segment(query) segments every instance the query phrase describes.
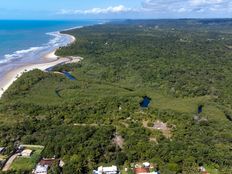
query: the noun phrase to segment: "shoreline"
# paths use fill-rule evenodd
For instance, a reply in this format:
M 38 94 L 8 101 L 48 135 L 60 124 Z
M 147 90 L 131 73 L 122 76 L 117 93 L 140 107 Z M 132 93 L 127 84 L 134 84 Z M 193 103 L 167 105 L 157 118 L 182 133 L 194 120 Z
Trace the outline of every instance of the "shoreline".
M 74 63 L 78 62 L 83 58 L 79 57 L 59 57 L 55 55 L 55 53 L 58 48 L 50 52 L 41 57 L 44 61 L 44 63 L 38 63 L 32 64 L 34 63 L 24 65 L 12 70 L 11 70 L 6 74 L 4 76 L 0 82 L 0 99 L 6 90 L 20 77 L 23 73 L 31 71 L 35 69 L 38 69 L 42 71 L 45 71 L 50 68 L 60 64 Z M 76 40 L 77 39 L 73 36 L 68 34 L 63 34 L 60 32 L 58 33 L 61 35 L 65 35 L 71 38 L 70 39 L 71 41 L 65 46 L 73 44 Z

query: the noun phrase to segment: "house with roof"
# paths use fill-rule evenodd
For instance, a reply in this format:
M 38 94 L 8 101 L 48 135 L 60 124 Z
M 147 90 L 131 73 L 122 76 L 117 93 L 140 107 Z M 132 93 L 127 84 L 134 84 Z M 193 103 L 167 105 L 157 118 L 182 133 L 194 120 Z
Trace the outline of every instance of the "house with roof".
M 150 172 L 149 168 L 146 168 L 141 167 L 137 168 L 134 168 L 134 174 L 146 174 L 150 173 Z
M 25 149 L 21 152 L 21 156 L 26 157 L 30 157 L 31 156 L 33 151 L 30 149 Z
M 59 160 L 54 158 L 44 158 L 42 159 L 41 159 L 39 163 L 38 163 L 36 167 L 33 171 L 32 173 L 35 174 L 47 174 L 50 167 L 54 164 L 58 164 L 59 162 Z
M 48 165 L 42 165 L 38 164 L 36 167 L 36 169 L 34 169 L 32 173 L 35 174 L 47 174 L 48 172 Z
M 44 165 L 45 166 L 46 165 L 50 167 L 54 164 L 56 164 L 54 163 L 58 164 L 59 160 L 54 158 L 43 158 L 39 163 L 40 165 Z
M 99 169 L 97 171 L 95 170 L 94 169 L 93 174 L 120 174 L 120 172 L 118 170 L 117 166 L 113 166 L 113 165 L 110 167 L 105 167 L 101 166 L 97 168 Z
M 161 174 L 158 172 L 154 171 L 150 171 L 150 169 L 149 168 L 141 167 L 139 168 L 134 168 L 134 172 L 133 170 L 134 174 Z
M 149 162 L 145 162 L 143 163 L 139 163 L 134 165 L 134 167 L 132 167 L 132 172 L 135 174 L 161 174 L 157 171 L 155 171 L 156 165 L 152 164 L 149 163 Z

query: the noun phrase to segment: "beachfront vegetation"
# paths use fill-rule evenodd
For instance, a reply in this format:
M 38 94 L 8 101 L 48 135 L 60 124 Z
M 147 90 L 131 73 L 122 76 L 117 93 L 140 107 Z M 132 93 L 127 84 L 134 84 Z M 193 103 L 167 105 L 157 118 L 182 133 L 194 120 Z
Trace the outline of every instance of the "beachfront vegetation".
M 77 38 L 77 42 L 65 48 L 61 48 L 56 52 L 61 56 L 81 56 L 85 59 L 77 64 L 72 64 L 56 67 L 53 71 L 71 71 L 76 80 L 72 81 L 61 74 L 47 73 L 36 70 L 25 74 L 8 89 L 0 101 L 0 119 L 1 145 L 12 148 L 15 142 L 19 141 L 27 144 L 41 144 L 45 146 L 42 155 L 48 157 L 55 156 L 64 160 L 65 164 L 63 174 L 80 173 L 89 173 L 100 164 L 116 164 L 122 166 L 128 166 L 134 162 L 150 161 L 158 164 L 161 172 L 165 174 L 186 173 L 197 173 L 199 165 L 204 165 L 211 170 L 226 174 L 231 173 L 232 159 L 231 143 L 232 137 L 231 123 L 232 117 L 232 58 L 232 36 L 230 32 L 232 28 L 230 20 L 151 20 L 149 21 L 136 21 L 116 22 L 102 25 L 87 27 L 65 32 L 73 35 Z M 158 120 L 166 124 L 171 133 L 154 129 L 151 125 Z M 148 108 L 141 108 L 139 104 L 144 96 L 151 97 L 151 102 Z M 120 143 L 113 141 L 116 135 L 121 135 L 122 149 Z M 199 105 L 203 105 L 203 112 L 197 115 L 197 111 Z

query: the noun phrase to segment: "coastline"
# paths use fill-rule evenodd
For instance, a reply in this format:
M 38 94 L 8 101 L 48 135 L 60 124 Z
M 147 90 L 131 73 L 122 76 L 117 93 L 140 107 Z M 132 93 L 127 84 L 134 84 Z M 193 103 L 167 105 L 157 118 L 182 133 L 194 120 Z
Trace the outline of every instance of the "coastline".
M 5 74 L 1 81 L 0 82 L 0 98 L 1 98 L 3 94 L 23 73 L 31 71 L 35 69 L 39 69 L 40 70 L 45 71 L 49 68 L 53 67 L 60 64 L 73 63 L 78 62 L 83 58 L 77 57 L 59 57 L 55 55 L 55 53 L 57 49 L 54 50 L 46 54 L 42 57 L 42 61 L 43 59 L 44 63 L 38 63 L 32 64 L 34 63 L 24 65 L 12 70 Z M 69 37 L 70 37 L 70 42 L 66 44 L 69 45 L 75 42 L 76 40 L 77 39 L 73 36 L 68 34 L 63 34 L 59 32 L 60 35 L 65 35 Z

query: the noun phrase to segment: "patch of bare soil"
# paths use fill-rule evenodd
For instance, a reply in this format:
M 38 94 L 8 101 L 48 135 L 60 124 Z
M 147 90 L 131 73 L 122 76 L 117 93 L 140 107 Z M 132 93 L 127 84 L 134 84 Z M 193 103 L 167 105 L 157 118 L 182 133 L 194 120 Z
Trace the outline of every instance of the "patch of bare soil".
M 158 144 L 158 142 L 156 138 L 155 137 L 151 137 L 150 136 L 149 141 L 154 142 L 157 144 Z
M 116 134 L 113 140 L 113 144 L 114 143 L 122 149 L 123 148 L 124 140 L 121 135 Z
M 161 131 L 166 138 L 171 138 L 172 134 L 171 133 L 171 127 L 170 129 L 167 125 L 167 123 L 165 123 L 159 120 L 158 119 L 155 123 L 154 121 L 154 125 L 151 127 L 148 126 L 148 121 L 143 121 L 143 125 L 144 127 L 149 129 L 152 130 L 157 130 Z

